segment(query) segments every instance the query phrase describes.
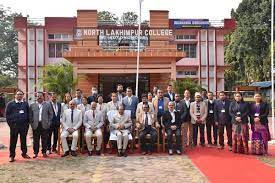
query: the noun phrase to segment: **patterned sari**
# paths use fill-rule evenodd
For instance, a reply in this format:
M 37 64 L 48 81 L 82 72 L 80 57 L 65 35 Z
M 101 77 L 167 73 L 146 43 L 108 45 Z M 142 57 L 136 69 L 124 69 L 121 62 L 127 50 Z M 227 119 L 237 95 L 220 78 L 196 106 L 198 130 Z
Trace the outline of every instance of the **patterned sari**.
M 233 125 L 233 141 L 232 150 L 235 154 L 236 153 L 248 154 L 249 150 L 248 148 L 249 130 L 248 124 L 236 123 L 234 124 Z

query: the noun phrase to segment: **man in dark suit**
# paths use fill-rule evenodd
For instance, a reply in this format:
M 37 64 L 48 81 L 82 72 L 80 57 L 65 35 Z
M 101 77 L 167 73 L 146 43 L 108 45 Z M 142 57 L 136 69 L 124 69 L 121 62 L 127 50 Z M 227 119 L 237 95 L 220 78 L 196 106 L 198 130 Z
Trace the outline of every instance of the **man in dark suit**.
M 30 158 L 27 154 L 27 149 L 26 138 L 29 127 L 29 107 L 27 102 L 23 101 L 23 98 L 24 94 L 22 90 L 17 90 L 15 93 L 15 99 L 7 104 L 6 111 L 6 119 L 8 124 L 10 128 L 10 145 L 9 149 L 10 153 L 9 157 L 10 157 L 9 161 L 14 163 L 16 144 L 17 144 L 18 134 L 20 135 L 20 139 L 21 145 L 22 154 L 21 154 L 23 158 L 30 159 Z
M 214 114 L 215 116 L 215 110 L 214 110 L 216 103 L 216 101 L 213 96 L 213 92 L 209 91 L 207 94 L 207 98 L 209 98 L 205 100 L 206 105 L 208 110 L 208 114 L 206 120 L 206 127 L 207 135 L 208 147 L 211 147 L 212 145 L 217 146 L 218 128 L 216 124 L 215 123 Z M 214 144 L 212 141 L 212 130 L 213 128 L 213 132 Z
M 29 119 L 33 130 L 33 146 L 34 154 L 33 158 L 37 158 L 38 156 L 40 143 L 40 139 L 41 137 L 42 145 L 42 153 L 44 158 L 48 158 L 46 153 L 47 149 L 48 131 L 51 125 L 52 120 L 53 116 L 53 111 L 51 106 L 49 102 L 44 101 L 44 93 L 42 92 L 38 92 L 37 95 L 37 102 L 30 105 Z
M 215 113 L 214 111 L 215 123 L 217 127 L 218 125 L 219 144 L 218 148 L 221 149 L 225 148 L 224 147 L 224 128 L 226 128 L 228 142 L 227 140 L 227 143 L 231 152 L 232 148 L 232 127 L 231 118 L 229 112 L 230 101 L 227 99 L 225 94 L 222 90 L 220 93 L 219 91 L 219 100 L 216 101 L 216 104 L 214 109 Z
M 132 89 L 129 87 L 127 87 L 126 91 L 126 95 L 123 99 L 122 102 L 125 107 L 125 110 L 130 110 L 131 112 L 131 118 L 132 120 L 136 118 L 136 112 L 137 106 L 139 102 L 139 99 L 135 96 L 132 94 Z M 133 123 L 135 122 L 134 120 Z
M 193 126 L 191 122 L 190 110 L 190 106 L 193 101 L 190 97 L 190 95 L 191 95 L 189 90 L 185 90 L 184 95 L 184 99 L 181 100 L 183 104 L 184 109 L 184 113 L 187 113 L 182 115 L 186 117 L 183 120 L 183 143 L 184 147 L 187 147 L 187 143 L 189 140 L 189 146 L 191 147 L 193 144 Z M 187 137 L 188 132 L 189 130 L 189 137 Z
M 169 98 L 170 101 L 174 101 L 175 99 L 175 93 L 172 92 L 172 85 L 168 85 L 167 88 L 167 92 L 168 93 L 164 94 L 164 98 L 165 97 Z
M 51 153 L 52 152 L 57 153 L 56 147 L 57 148 L 58 135 L 58 131 L 60 127 L 61 108 L 61 103 L 59 102 L 57 102 L 57 97 L 56 93 L 51 93 L 50 96 L 51 96 L 51 100 L 50 103 L 52 107 L 53 112 L 53 116 L 51 124 L 49 131 L 49 133 L 47 142 L 47 149 L 49 152 L 50 155 Z M 51 144 L 52 138 L 53 135 L 53 144 Z
M 173 133 L 175 133 L 176 139 L 176 153 L 180 155 L 181 153 L 181 121 L 179 112 L 174 109 L 174 102 L 170 101 L 168 104 L 168 111 L 165 111 L 162 117 L 164 127 L 167 134 L 168 146 L 168 153 L 169 155 L 173 155 Z
M 122 101 L 126 94 L 123 92 L 123 85 L 122 84 L 118 84 L 117 87 L 117 99 L 119 103 L 122 103 Z

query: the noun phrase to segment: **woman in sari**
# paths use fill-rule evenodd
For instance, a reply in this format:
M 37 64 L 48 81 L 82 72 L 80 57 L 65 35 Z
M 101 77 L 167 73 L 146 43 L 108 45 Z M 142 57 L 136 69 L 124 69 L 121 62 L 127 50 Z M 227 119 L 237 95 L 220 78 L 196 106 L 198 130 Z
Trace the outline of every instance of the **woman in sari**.
M 242 95 L 240 92 L 236 92 L 234 95 L 235 102 L 234 100 L 230 105 L 229 109 L 229 113 L 232 119 L 233 129 L 232 128 L 233 134 L 233 142 L 232 151 L 235 153 L 241 153 L 248 154 L 249 150 L 248 149 L 249 129 L 248 125 L 249 107 L 247 103 L 243 101 Z
M 255 102 L 251 104 L 250 109 L 250 114 L 252 133 L 252 145 L 251 143 L 252 154 L 261 155 L 267 155 L 268 153 L 268 141 L 271 140 L 268 125 L 268 121 L 269 107 L 267 103 L 262 101 L 262 97 L 260 93 L 255 93 L 254 97 L 255 101 Z

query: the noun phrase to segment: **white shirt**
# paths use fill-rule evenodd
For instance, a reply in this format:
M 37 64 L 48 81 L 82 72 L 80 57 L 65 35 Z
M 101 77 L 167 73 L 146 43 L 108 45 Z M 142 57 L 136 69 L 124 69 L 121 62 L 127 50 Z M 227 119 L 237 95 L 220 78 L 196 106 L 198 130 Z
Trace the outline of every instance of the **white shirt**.
M 190 99 L 184 99 L 186 104 L 189 109 L 190 106 Z
M 148 114 L 144 113 L 144 117 L 143 121 L 144 119 L 144 123 L 145 125 L 146 114 L 148 117 L 148 125 L 152 125 L 152 122 L 151 117 L 149 113 L 150 112 L 146 113 Z
M 169 109 L 170 115 L 171 113 L 172 118 L 171 122 L 174 123 L 175 121 L 175 114 L 173 110 L 172 113 Z
M 129 105 L 131 105 L 132 99 L 132 97 L 131 99 L 132 95 L 131 97 L 127 96 L 128 97 L 128 101 Z
M 171 100 L 173 101 L 173 94 L 168 92 L 169 95 Z
M 15 101 L 17 103 L 22 103 L 23 101 L 24 100 L 18 101 L 16 98 Z
M 42 104 L 38 103 L 39 111 L 39 121 L 42 121 L 42 111 L 43 107 L 42 103 L 40 103 Z
M 58 111 L 58 107 L 57 102 L 55 103 L 51 102 L 56 116 L 57 116 Z

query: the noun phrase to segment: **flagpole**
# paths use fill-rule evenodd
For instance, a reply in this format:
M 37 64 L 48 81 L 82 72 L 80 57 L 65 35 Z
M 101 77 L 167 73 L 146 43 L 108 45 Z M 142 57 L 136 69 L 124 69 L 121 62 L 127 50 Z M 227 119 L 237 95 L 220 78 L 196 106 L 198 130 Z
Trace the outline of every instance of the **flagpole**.
M 274 106 L 275 108 L 274 103 L 274 0 L 272 0 L 271 7 L 271 76 L 272 92 L 272 136 L 274 140 L 275 138 L 275 121 Z
M 141 9 L 142 1 L 144 0 L 139 0 L 139 16 L 138 31 L 138 43 L 137 47 L 138 45 L 137 52 L 137 63 L 136 78 L 136 87 L 135 94 L 138 98 L 138 89 L 139 75 L 139 71 L 140 55 L 140 38 L 141 22 Z

